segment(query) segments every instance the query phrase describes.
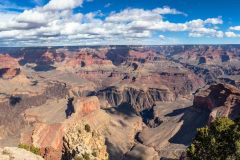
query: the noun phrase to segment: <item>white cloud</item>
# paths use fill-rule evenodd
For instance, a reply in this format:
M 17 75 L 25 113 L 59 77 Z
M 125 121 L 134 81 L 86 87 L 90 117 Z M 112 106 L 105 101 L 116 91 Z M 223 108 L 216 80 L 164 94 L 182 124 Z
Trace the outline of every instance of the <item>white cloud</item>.
M 49 10 L 64 10 L 71 9 L 81 6 L 83 2 L 83 0 L 51 0 L 48 4 L 44 6 L 44 9 Z
M 8 21 L 12 20 L 12 19 L 18 15 L 18 13 L 14 12 L 0 12 L 0 21 L 1 19 L 0 24 L 2 23 L 2 24 L 7 22 Z
M 240 31 L 240 26 L 231 26 L 230 28 L 229 26 L 229 31 L 225 32 L 226 37 L 231 38 L 240 38 L 240 34 L 233 32 L 234 31 Z
M 215 37 L 220 38 L 224 37 L 224 33 L 221 31 L 216 30 L 211 28 L 193 28 L 189 34 L 190 37 Z
M 233 26 L 229 28 L 231 30 L 240 31 L 240 26 Z
M 104 15 L 100 11 L 92 12 L 85 14 L 72 12 L 74 8 L 82 5 L 83 0 L 52 0 L 44 6 L 26 10 L 23 13 L 7 14 L 0 15 L 0 18 L 4 19 L 0 24 L 0 44 L 5 44 L 4 40 L 21 45 L 40 44 L 39 43 L 47 45 L 52 44 L 60 45 L 75 44 L 96 44 L 115 43 L 119 42 L 119 44 L 131 43 L 149 43 L 153 41 L 149 40 L 155 35 L 161 35 L 153 40 L 155 44 L 158 39 L 160 43 L 173 41 L 177 43 L 177 40 L 173 38 L 169 38 L 162 35 L 162 32 L 187 32 L 190 37 L 223 37 L 224 33 L 218 29 L 217 25 L 223 24 L 221 17 L 213 18 L 209 18 L 205 20 L 198 19 L 181 23 L 174 23 L 166 19 L 163 15 L 170 14 L 176 14 L 185 15 L 184 13 L 168 7 L 158 8 L 148 10 L 132 8 L 128 8 L 118 12 L 113 12 L 100 18 L 99 17 Z
M 208 24 L 206 23 L 212 24 L 216 24 L 214 25 L 219 24 L 223 24 L 223 21 L 221 17 L 217 17 L 219 18 L 209 18 L 204 21 L 204 23 L 205 23 Z
M 231 32 L 225 32 L 225 35 L 229 38 L 236 38 L 240 37 L 240 34 L 236 34 L 236 33 L 229 31 Z
M 20 32 L 16 30 L 11 30 L 13 31 L 4 31 L 0 32 L 0 38 L 13 38 L 19 35 Z
M 18 15 L 15 20 L 18 22 L 29 23 L 46 23 L 49 19 L 49 14 L 48 16 L 47 12 L 43 12 L 36 10 L 25 10 L 22 14 Z
M 174 9 L 170 8 L 166 6 L 162 8 L 157 8 L 153 10 L 152 11 L 162 15 L 165 14 L 182 14 L 186 16 L 188 15 L 184 13 L 176 10 L 177 9 Z

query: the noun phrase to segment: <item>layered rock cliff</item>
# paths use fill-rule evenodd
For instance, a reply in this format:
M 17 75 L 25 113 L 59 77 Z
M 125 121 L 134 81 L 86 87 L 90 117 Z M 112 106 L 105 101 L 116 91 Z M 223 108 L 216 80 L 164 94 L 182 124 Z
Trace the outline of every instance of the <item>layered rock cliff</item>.
M 218 116 L 227 116 L 235 119 L 239 113 L 238 90 L 226 85 L 216 85 L 199 90 L 195 96 L 194 107 L 192 107 L 192 93 L 206 84 L 212 84 L 216 81 L 229 83 L 236 86 L 240 85 L 239 76 L 239 56 L 240 46 L 236 46 L 178 45 L 176 46 L 117 46 L 95 47 L 54 47 L 48 48 L 44 47 L 28 48 L 5 48 L 1 49 L 5 54 L 0 59 L 1 76 L 0 81 L 0 114 L 0 130 L 0 146 L 10 145 L 15 146 L 20 143 L 33 145 L 39 148 L 43 157 L 48 160 L 59 160 L 63 156 L 69 158 L 82 158 L 86 157 L 93 158 L 96 154 L 105 159 L 105 146 L 110 159 L 116 160 L 132 158 L 159 159 L 163 157 L 177 158 L 179 154 L 195 135 L 196 128 L 206 125 L 210 113 L 210 121 Z M 89 124 L 91 131 L 96 130 L 96 137 L 85 131 L 84 125 Z M 16 72 L 19 67 L 21 72 L 18 77 Z M 103 135 L 106 140 L 106 147 L 104 143 Z
M 51 98 L 62 98 L 66 96 L 68 91 L 68 89 L 65 84 L 57 82 L 52 82 L 45 86 L 47 88 L 42 88 L 42 91 L 33 95 L 29 93 L 18 94 L 10 95 L 2 95 L 2 99 L 0 99 L 0 112 L 3 113 L 9 113 L 7 114 L 1 114 L 0 117 L 0 127 L 6 128 L 1 132 L 0 133 L 0 139 L 3 139 L 4 137 L 11 136 L 17 136 L 19 135 L 19 131 L 24 128 L 27 124 L 28 123 L 25 123 L 21 114 L 24 111 L 28 108 L 32 107 L 33 106 L 40 106 L 46 103 L 47 100 Z
M 71 128 L 77 123 L 81 123 L 84 117 L 95 112 L 100 109 L 100 105 L 97 97 L 91 97 L 87 98 L 73 99 L 75 100 L 69 103 L 66 109 L 66 114 L 69 113 L 67 119 L 57 122 L 53 119 L 43 123 L 38 121 L 32 122 L 34 125 L 32 131 L 23 133 L 21 136 L 21 143 L 33 145 L 41 149 L 41 155 L 47 160 L 57 160 L 61 159 L 62 155 L 62 150 L 67 148 L 63 148 L 63 143 L 71 143 L 68 138 L 75 135 L 79 133 L 77 127 Z M 89 137 L 91 135 L 84 134 L 82 138 L 85 136 Z M 26 119 L 27 120 L 30 115 L 25 115 Z M 70 134 L 72 130 L 77 131 Z M 80 139 L 76 139 L 80 144 Z M 65 141 L 62 140 L 65 135 Z M 34 118 L 40 120 L 42 119 L 36 118 Z M 73 150 L 77 148 L 71 148 Z M 32 113 L 27 113 L 30 114 Z M 47 115 L 50 116 L 52 115 Z M 71 147 L 73 146 L 68 146 Z M 69 151 L 64 151 L 67 152 Z
M 0 53 L 0 78 L 7 79 L 11 79 L 18 75 L 19 73 L 20 75 L 20 67 L 18 61 L 12 57 L 8 55 L 1 55 Z
M 198 108 L 204 109 L 209 111 L 210 113 L 209 121 L 212 121 L 218 117 L 228 117 L 232 119 L 238 118 L 240 115 L 240 90 L 237 88 L 231 85 L 225 84 L 216 84 L 214 85 L 208 86 L 204 88 L 199 90 L 195 95 L 193 105 Z
M 126 104 L 130 105 L 129 111 L 130 110 L 132 109 L 135 113 L 139 114 L 141 112 L 146 109 L 149 109 L 153 107 L 155 103 L 155 101 L 173 101 L 176 97 L 169 90 L 165 89 L 150 88 L 146 90 L 132 87 L 119 87 L 121 88 L 115 87 L 108 87 L 107 89 L 101 90 L 97 93 L 98 97 L 101 99 L 107 100 L 111 106 L 113 106 L 117 107 L 118 105 L 120 108 L 122 104 Z

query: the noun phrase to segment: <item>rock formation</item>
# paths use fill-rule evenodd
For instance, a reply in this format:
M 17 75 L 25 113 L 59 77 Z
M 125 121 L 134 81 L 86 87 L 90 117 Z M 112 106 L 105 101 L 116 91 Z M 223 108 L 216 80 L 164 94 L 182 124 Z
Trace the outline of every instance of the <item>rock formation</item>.
M 155 148 L 147 147 L 141 144 L 138 144 L 132 148 L 132 150 L 127 153 L 124 159 L 125 160 L 130 160 L 128 159 L 135 160 L 140 160 L 138 159 L 147 160 L 159 160 L 159 158 L 158 153 L 153 149 Z
M 3 160 L 44 160 L 41 156 L 37 155 L 34 154 L 28 151 L 27 151 L 24 149 L 19 148 L 15 147 L 6 147 L 2 149 L 0 147 L 0 159 Z
M 7 79 L 11 79 L 15 77 L 16 75 L 20 74 L 20 67 L 17 60 L 12 57 L 8 55 L 1 55 L 0 53 L 0 78 Z
M 73 103 L 73 108 L 67 108 L 66 111 L 69 109 L 73 112 L 71 113 L 69 118 L 62 121 L 56 122 L 57 121 L 53 119 L 50 119 L 47 123 L 39 122 L 31 122 L 34 123 L 33 130 L 29 133 L 30 132 L 25 132 L 25 133 L 21 135 L 21 143 L 24 144 L 31 144 L 41 149 L 41 154 L 45 159 L 50 160 L 56 160 L 61 159 L 62 155 L 63 143 L 63 138 L 71 127 L 75 124 L 81 122 L 83 118 L 84 117 L 94 112 L 99 109 L 100 105 L 98 99 L 95 97 L 89 97 L 91 98 L 79 99 L 75 99 Z M 25 115 L 26 120 L 33 120 L 28 117 L 32 115 Z M 40 121 L 42 119 L 34 118 L 39 120 Z M 65 137 L 65 141 L 66 139 L 68 137 Z M 32 113 L 27 113 L 30 114 Z M 47 115 L 50 116 L 52 115 Z
M 25 92 L 20 92 L 18 91 L 17 93 L 11 92 L 11 95 L 6 94 L 1 96 L 3 97 L 0 100 L 0 112 L 3 113 L 9 113 L 7 114 L 1 114 L 0 117 L 0 122 L 1 126 L 5 128 L 2 132 L 2 134 L 0 131 L 0 139 L 5 137 L 12 136 L 17 136 L 21 133 L 18 132 L 28 124 L 26 123 L 25 123 L 23 118 L 21 114 L 23 112 L 27 109 L 33 106 L 40 106 L 44 104 L 48 99 L 53 98 L 62 98 L 66 96 L 68 90 L 65 85 L 66 84 L 54 82 L 49 82 L 46 87 L 45 85 L 38 86 L 42 89 L 35 93 L 31 91 L 29 92 L 28 93 L 25 87 Z M 35 91 L 38 89 L 34 87 Z
M 131 87 L 124 87 L 124 86 L 119 88 L 115 87 L 110 87 L 100 91 L 96 94 L 102 99 L 103 99 L 107 100 L 110 104 L 112 106 L 120 107 L 124 107 L 124 103 L 126 105 L 130 105 L 129 111 L 133 110 L 136 114 L 141 114 L 139 113 L 146 109 L 150 109 L 155 105 L 155 101 L 174 101 L 176 97 L 171 92 L 166 89 L 158 89 L 150 88 L 147 90 L 140 89 Z
M 70 160 L 74 158 L 77 159 L 81 159 L 100 160 L 104 160 L 108 159 L 108 155 L 105 144 L 105 140 L 104 137 L 94 130 L 87 124 L 83 122 L 77 122 L 80 124 L 73 125 L 67 132 L 64 136 L 63 139 L 63 159 L 68 160 Z
M 227 116 L 234 119 L 238 117 L 240 112 L 239 107 L 240 67 L 240 45 L 174 45 L 172 46 L 113 46 L 65 47 L 1 48 L 0 63 L 0 147 L 13 146 L 20 144 L 32 145 L 40 149 L 41 155 L 47 160 L 58 160 L 64 157 L 67 159 L 88 157 L 92 159 L 96 156 L 105 159 L 108 152 L 110 160 L 133 159 L 143 159 L 178 158 L 181 153 L 191 142 L 196 133 L 196 129 L 205 125 L 219 116 Z M 86 132 L 84 127 L 87 123 L 90 127 L 92 132 Z
M 218 117 L 228 117 L 234 119 L 239 117 L 240 113 L 240 90 L 237 88 L 233 86 L 226 84 L 215 84 L 217 85 L 212 85 L 199 90 L 195 95 L 193 104 L 196 107 L 207 110 L 210 112 L 210 116 L 209 120 L 210 122 L 217 118 Z

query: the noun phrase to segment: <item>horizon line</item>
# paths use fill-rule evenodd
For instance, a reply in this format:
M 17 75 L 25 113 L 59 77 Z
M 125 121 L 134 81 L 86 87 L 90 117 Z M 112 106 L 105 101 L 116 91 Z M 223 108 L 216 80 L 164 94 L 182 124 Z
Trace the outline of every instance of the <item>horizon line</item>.
M 114 44 L 113 46 L 113 44 L 105 45 L 104 44 L 94 45 L 88 44 L 90 45 L 53 45 L 49 46 L 45 45 L 35 46 L 0 46 L 0 48 L 35 48 L 40 47 L 38 48 L 43 47 L 100 47 L 104 46 L 106 47 L 123 46 L 137 46 L 135 47 L 140 46 L 194 46 L 192 45 L 201 46 L 205 46 L 207 45 L 212 46 L 216 46 L 233 45 L 240 45 L 240 43 L 224 43 L 214 44 L 208 43 L 210 44 L 205 43 L 199 44 L 195 43 L 197 44 L 156 44 L 152 45 L 148 44 L 139 44 L 129 45 L 125 44 L 127 45 L 122 44 L 124 45 L 119 44 L 119 45 Z

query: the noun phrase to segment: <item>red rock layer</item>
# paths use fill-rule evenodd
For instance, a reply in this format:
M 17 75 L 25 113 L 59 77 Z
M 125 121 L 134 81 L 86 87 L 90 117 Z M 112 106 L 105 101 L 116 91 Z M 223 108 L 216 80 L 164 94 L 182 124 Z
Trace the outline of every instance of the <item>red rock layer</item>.
M 68 129 L 74 124 L 76 123 L 80 123 L 83 117 L 84 117 L 90 114 L 99 109 L 100 109 L 100 106 L 99 101 L 97 97 L 90 97 L 88 98 L 87 98 L 75 100 L 74 105 L 75 113 L 74 113 L 67 119 L 61 123 L 50 123 L 52 124 L 44 123 L 36 123 L 32 132 L 27 132 L 22 134 L 21 137 L 21 143 L 26 144 L 32 144 L 37 147 L 39 147 L 41 151 L 41 155 L 47 160 L 57 160 L 61 159 L 62 153 L 63 141 L 63 137 Z
M 8 55 L 1 55 L 0 53 L 0 78 L 6 79 L 10 79 L 13 78 L 20 73 L 19 65 L 18 60 L 17 60 L 12 57 Z
M 240 116 L 240 90 L 233 86 L 225 84 L 216 84 L 218 85 L 213 85 L 206 89 L 202 89 L 196 93 L 198 94 L 195 95 L 194 101 L 193 103 L 195 107 L 201 108 L 210 111 L 210 115 L 209 120 L 210 122 L 217 118 L 218 117 L 228 117 L 234 119 Z

